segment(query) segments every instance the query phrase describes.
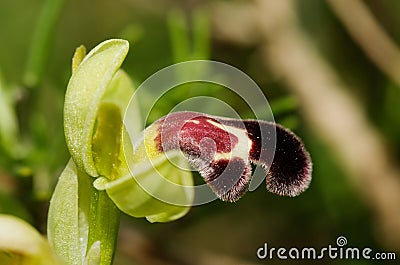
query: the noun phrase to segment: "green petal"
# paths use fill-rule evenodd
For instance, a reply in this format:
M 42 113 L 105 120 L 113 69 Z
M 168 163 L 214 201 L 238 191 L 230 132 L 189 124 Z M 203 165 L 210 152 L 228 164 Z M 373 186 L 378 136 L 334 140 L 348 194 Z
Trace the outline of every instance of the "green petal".
M 74 73 L 75 71 L 83 60 L 85 58 L 86 54 L 86 50 L 85 46 L 82 45 L 77 48 L 76 49 L 74 55 L 72 59 L 72 72 Z
M 127 166 L 125 162 L 124 149 L 121 143 L 124 135 L 125 142 L 130 140 L 127 134 L 123 135 L 124 128 L 122 118 L 129 103 L 130 99 L 134 92 L 134 87 L 128 75 L 123 70 L 119 70 L 115 75 L 112 81 L 108 86 L 99 108 L 97 118 L 97 124 L 95 133 L 93 137 L 92 148 L 94 162 L 98 173 L 110 179 L 118 178 L 122 174 L 126 174 L 127 170 Z M 139 116 L 129 124 L 138 131 L 140 130 L 141 121 Z M 138 115 L 138 109 L 134 110 Z
M 181 167 L 189 168 L 185 159 L 176 153 L 169 156 L 172 163 L 163 154 L 151 161 L 145 161 L 135 164 L 132 169 L 132 173 L 111 182 L 105 178 L 98 178 L 94 183 L 95 187 L 99 189 L 104 189 L 120 210 L 134 217 L 145 217 L 151 222 L 166 222 L 178 219 L 186 214 L 189 210 L 194 198 L 193 181 L 192 176 L 190 171 L 180 169 L 174 165 Z
M 118 106 L 112 103 L 102 103 L 99 108 L 97 120 L 97 128 L 93 138 L 92 147 L 93 157 L 97 172 L 101 175 L 111 179 L 118 177 L 118 169 L 120 165 L 119 155 L 121 148 L 122 126 L 122 118 Z
M 79 168 L 92 176 L 98 175 L 92 156 L 92 140 L 93 130 L 95 125 L 97 113 L 107 87 L 111 82 L 114 75 L 122 63 L 129 49 L 128 41 L 115 39 L 103 42 L 90 51 L 76 69 L 72 75 L 67 88 L 64 107 L 64 128 L 68 148 L 74 161 Z

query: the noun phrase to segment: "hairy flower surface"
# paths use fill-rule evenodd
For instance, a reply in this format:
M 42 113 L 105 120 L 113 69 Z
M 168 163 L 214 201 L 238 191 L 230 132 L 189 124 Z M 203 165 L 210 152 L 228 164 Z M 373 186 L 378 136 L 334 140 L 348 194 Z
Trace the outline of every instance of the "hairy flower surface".
M 303 192 L 308 186 L 311 180 L 311 159 L 302 142 L 294 133 L 275 123 L 255 120 L 243 120 L 218 117 L 196 112 L 176 112 L 163 117 L 147 128 L 145 134 L 146 150 L 152 157 L 156 154 L 173 150 L 181 150 L 193 168 L 197 170 L 220 199 L 232 202 L 238 200 L 248 189 L 251 179 L 251 164 L 262 166 L 266 172 L 266 181 L 268 190 L 279 195 L 296 196 Z M 139 147 L 137 151 L 142 152 Z

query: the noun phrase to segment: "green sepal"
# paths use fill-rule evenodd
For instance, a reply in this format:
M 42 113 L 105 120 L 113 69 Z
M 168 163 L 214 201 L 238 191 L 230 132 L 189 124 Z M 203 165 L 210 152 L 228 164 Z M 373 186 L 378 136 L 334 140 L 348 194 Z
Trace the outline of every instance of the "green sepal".
M 67 263 L 73 265 L 81 264 L 85 254 L 87 241 L 88 230 L 87 209 L 82 209 L 82 203 L 79 205 L 78 180 L 78 172 L 76 167 L 71 159 L 59 178 L 54 192 L 50 202 L 48 217 L 47 231 L 49 243 L 55 252 L 57 254 Z
M 98 176 L 92 153 L 92 140 L 93 132 L 99 107 L 107 88 L 111 82 L 114 75 L 122 63 L 129 49 L 129 45 L 127 41 L 123 40 L 114 39 L 102 42 L 92 50 L 88 54 L 79 65 L 71 76 L 67 89 L 65 97 L 64 110 L 64 129 L 68 148 L 73 159 L 77 166 L 83 171 L 92 176 Z

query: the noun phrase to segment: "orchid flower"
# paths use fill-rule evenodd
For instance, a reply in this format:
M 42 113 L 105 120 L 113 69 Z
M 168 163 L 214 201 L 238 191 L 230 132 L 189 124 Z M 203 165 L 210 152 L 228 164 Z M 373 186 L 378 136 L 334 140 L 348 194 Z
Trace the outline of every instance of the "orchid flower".
M 265 171 L 268 190 L 279 195 L 296 196 L 307 188 L 311 180 L 311 160 L 300 139 L 290 131 L 277 124 L 265 121 L 224 118 L 196 112 L 175 112 L 161 118 L 143 130 L 137 139 L 130 139 L 131 128 L 139 132 L 141 121 L 139 116 L 127 121 L 123 118 L 134 90 L 131 80 L 120 67 L 129 49 L 129 43 L 124 40 L 109 40 L 100 44 L 87 54 L 83 46 L 77 49 L 73 59 L 73 72 L 67 88 L 64 106 L 64 131 L 71 158 L 59 179 L 50 204 L 48 223 L 48 234 L 51 247 L 67 264 L 111 264 L 118 231 L 120 211 L 135 217 L 145 217 L 151 222 L 166 222 L 178 219 L 188 212 L 194 201 L 193 179 L 190 171 L 181 169 L 191 167 L 198 171 L 220 200 L 236 202 L 248 190 L 252 176 L 252 164 L 261 166 Z M 138 112 L 139 106 L 133 106 Z

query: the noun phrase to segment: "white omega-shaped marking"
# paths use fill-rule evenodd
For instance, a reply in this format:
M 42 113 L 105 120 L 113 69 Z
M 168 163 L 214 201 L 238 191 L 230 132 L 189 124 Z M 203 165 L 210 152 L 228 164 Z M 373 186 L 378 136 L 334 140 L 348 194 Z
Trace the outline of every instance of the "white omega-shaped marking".
M 216 127 L 228 132 L 233 135 L 234 135 L 238 138 L 238 142 L 233 148 L 230 152 L 220 153 L 216 152 L 214 156 L 214 160 L 227 159 L 229 160 L 233 157 L 239 157 L 247 161 L 252 146 L 252 142 L 249 138 L 245 129 L 224 125 L 221 124 L 209 119 L 206 120 L 206 121 Z
M 190 120 L 185 122 L 188 123 L 190 122 L 191 123 L 197 124 L 201 123 L 197 120 Z

